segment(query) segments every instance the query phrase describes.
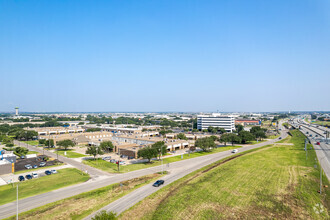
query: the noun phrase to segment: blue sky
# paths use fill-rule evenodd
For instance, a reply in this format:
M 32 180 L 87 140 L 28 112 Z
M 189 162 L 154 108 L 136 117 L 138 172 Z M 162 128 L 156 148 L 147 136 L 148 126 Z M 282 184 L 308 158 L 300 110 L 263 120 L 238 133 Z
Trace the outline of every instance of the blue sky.
M 22 111 L 215 111 L 265 111 L 308 110 L 330 110 L 330 4 L 328 0 L 238 1 L 233 0 L 199 1 L 168 0 L 148 1 L 102 1 L 98 0 L 70 1 L 18 1 L 0 0 L 0 111 L 14 111 L 14 107 L 19 106 Z

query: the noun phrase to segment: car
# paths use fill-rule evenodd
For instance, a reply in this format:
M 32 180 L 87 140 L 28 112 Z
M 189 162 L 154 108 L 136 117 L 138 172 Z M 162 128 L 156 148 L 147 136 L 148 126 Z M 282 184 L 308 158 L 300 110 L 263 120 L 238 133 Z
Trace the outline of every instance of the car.
M 165 181 L 163 180 L 158 180 L 151 186 L 158 187 L 163 184 L 164 184 Z
M 39 167 L 36 165 L 33 166 L 34 170 L 35 169 Z
M 33 179 L 34 178 L 38 178 L 38 173 L 34 172 L 32 174 Z
M 57 170 L 51 170 L 52 175 L 53 174 L 57 173 Z
M 312 134 L 310 134 L 310 137 L 312 137 Z
M 33 178 L 32 175 L 28 174 L 24 177 L 26 177 L 27 180 L 28 178 L 28 180 Z
M 26 167 L 24 168 L 28 169 L 32 169 L 32 166 L 29 164 L 28 164 L 24 166 Z
M 115 159 L 111 159 L 110 162 L 112 163 L 116 163 L 116 160 Z
M 320 142 L 317 142 L 316 145 L 320 145 Z
M 125 165 L 127 163 L 124 161 L 120 161 L 119 164 L 121 165 Z
M 318 135 L 315 135 L 315 137 L 318 137 Z
M 51 175 L 53 173 L 51 171 L 47 170 L 45 172 L 46 175 Z
M 41 162 L 39 166 L 42 167 L 44 167 L 46 164 L 46 162 Z
M 22 159 L 25 159 L 25 156 L 23 155 L 19 157 Z
M 25 181 L 25 180 L 24 176 L 19 176 L 18 179 L 20 181 Z
M 238 151 L 239 150 L 236 149 L 232 150 L 232 153 L 237 153 Z
M 283 137 L 279 137 L 280 141 L 282 138 Z
M 111 158 L 111 156 L 106 156 L 108 157 L 104 157 L 101 159 L 106 160 L 110 160 Z

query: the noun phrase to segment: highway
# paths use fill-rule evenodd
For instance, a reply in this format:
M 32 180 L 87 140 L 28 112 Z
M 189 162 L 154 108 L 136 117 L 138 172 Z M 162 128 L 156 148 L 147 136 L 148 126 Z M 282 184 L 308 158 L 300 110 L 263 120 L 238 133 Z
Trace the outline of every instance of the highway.
M 307 137 L 309 140 L 311 144 L 313 144 L 315 150 L 319 161 L 325 174 L 330 181 L 330 141 L 326 139 L 326 134 L 323 133 L 330 130 L 329 129 L 317 125 L 313 125 L 306 122 L 300 119 L 295 118 L 291 123 L 294 127 L 299 128 L 300 126 L 300 131 L 304 133 Z M 319 141 L 320 145 L 315 144 Z
M 192 172 L 217 161 L 232 155 L 231 151 L 227 151 L 225 152 L 217 153 L 217 155 L 210 155 L 192 159 L 189 160 L 189 165 L 183 166 L 175 166 L 168 170 L 169 174 L 160 179 L 165 180 L 165 184 L 160 187 L 154 187 L 150 184 L 142 187 L 136 190 L 113 202 L 99 210 L 93 213 L 85 218 L 83 219 L 90 219 L 96 215 L 100 210 L 112 211 L 118 214 L 126 210 L 145 198 L 160 189 L 165 185 L 167 185 L 187 175 Z M 254 145 L 247 146 L 245 147 L 239 148 L 239 152 L 241 152 L 271 144 L 279 140 L 279 138 L 268 141 Z M 285 138 L 287 136 L 287 132 L 282 126 L 281 138 Z
M 38 195 L 19 200 L 19 213 L 27 211 L 40 206 L 76 195 L 112 184 L 117 183 L 131 179 L 161 171 L 163 166 L 157 166 L 122 174 L 111 174 L 103 175 L 104 171 L 94 172 L 95 177 L 84 183 L 77 184 Z M 217 153 L 176 162 L 170 164 L 169 167 L 165 166 L 163 168 L 170 173 L 163 178 L 166 182 L 165 184 L 168 184 L 190 173 L 207 165 L 229 156 L 232 155 L 231 150 Z M 151 188 L 149 184 L 125 196 L 109 205 L 109 209 L 119 213 L 125 210 L 158 189 L 159 188 Z M 16 202 L 13 202 L 0 206 L 0 213 L 1 219 L 16 215 Z M 240 148 L 239 147 L 239 152 L 241 152 L 271 144 L 279 140 L 277 138 L 261 143 Z M 82 164 L 68 158 L 61 159 L 59 155 L 59 159 L 75 167 L 79 168 Z M 287 135 L 286 131 L 282 127 L 281 136 L 284 139 Z M 44 154 L 54 157 L 53 153 L 48 152 Z M 36 147 L 30 148 L 31 146 L 28 147 L 32 150 L 37 150 Z M 115 208 L 111 206 L 117 206 Z

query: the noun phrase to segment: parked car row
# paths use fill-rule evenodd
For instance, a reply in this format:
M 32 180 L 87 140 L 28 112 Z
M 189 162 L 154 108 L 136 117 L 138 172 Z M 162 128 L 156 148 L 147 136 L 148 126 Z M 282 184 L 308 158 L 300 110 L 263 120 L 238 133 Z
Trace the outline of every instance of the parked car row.
M 18 180 L 21 181 L 25 181 L 25 179 L 29 180 L 34 178 L 38 178 L 38 173 L 34 172 L 31 173 L 33 174 L 29 174 L 25 175 L 25 177 L 22 175 L 18 177 Z M 47 175 L 49 175 L 57 173 L 57 170 L 46 170 L 45 173 Z
M 33 166 L 30 164 L 29 164 L 25 165 L 26 170 L 27 169 L 30 169 L 34 168 L 34 169 L 38 168 L 38 167 L 37 165 L 33 165 Z M 41 162 L 39 165 L 39 167 L 40 167 L 44 167 L 46 164 L 46 162 Z
M 26 178 L 28 180 L 34 178 L 38 178 L 38 174 L 35 172 L 31 173 L 33 174 L 28 174 L 24 177 L 23 175 L 19 176 L 18 179 L 20 181 L 25 181 Z

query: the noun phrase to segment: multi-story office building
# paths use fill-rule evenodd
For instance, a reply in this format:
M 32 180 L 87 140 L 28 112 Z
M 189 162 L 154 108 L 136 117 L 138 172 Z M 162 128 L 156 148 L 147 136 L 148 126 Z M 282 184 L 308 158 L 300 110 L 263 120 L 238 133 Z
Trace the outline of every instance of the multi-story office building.
M 228 132 L 233 132 L 231 131 L 235 130 L 235 119 L 233 116 L 229 115 L 222 115 L 218 113 L 214 113 L 211 115 L 198 115 L 197 118 L 197 129 L 201 130 L 206 129 L 211 126 L 212 127 L 216 127 L 223 128 Z

